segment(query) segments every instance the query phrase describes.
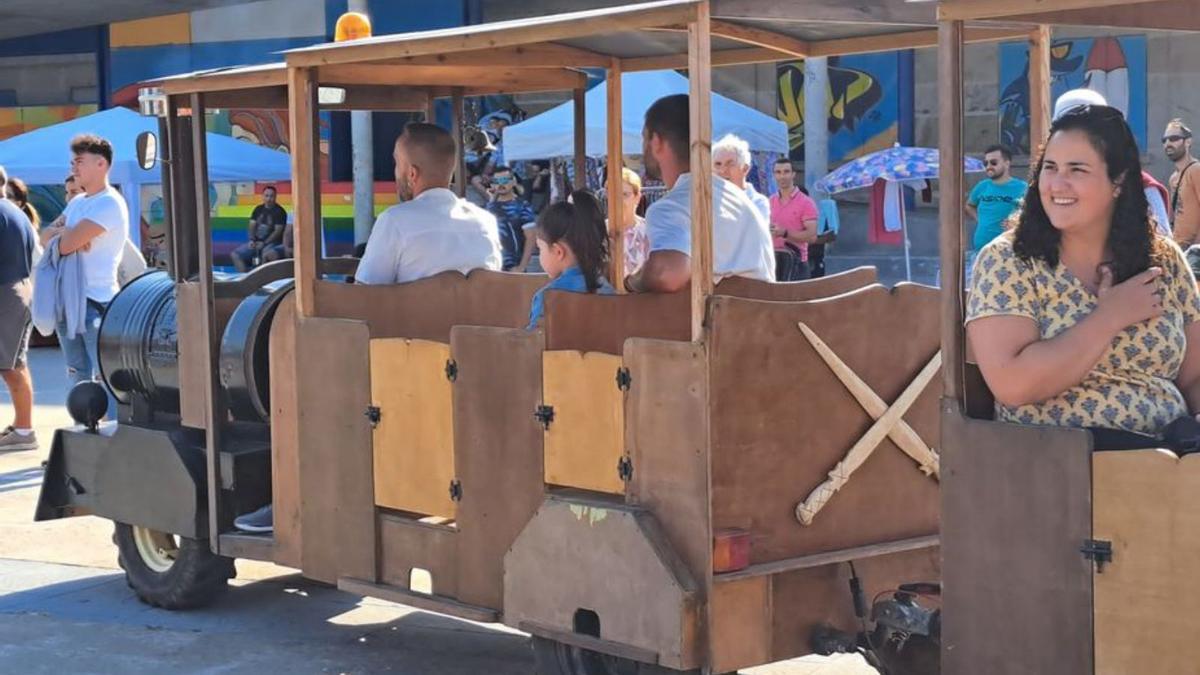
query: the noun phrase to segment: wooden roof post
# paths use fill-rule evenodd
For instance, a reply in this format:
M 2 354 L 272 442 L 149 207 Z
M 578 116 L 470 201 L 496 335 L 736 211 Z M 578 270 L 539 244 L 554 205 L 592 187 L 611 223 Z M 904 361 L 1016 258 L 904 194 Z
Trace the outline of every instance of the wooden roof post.
M 463 87 L 453 87 L 451 101 L 451 132 L 459 149 L 457 166 L 453 183 L 453 188 L 458 197 L 465 197 L 469 178 L 466 174 L 466 151 L 463 125 L 464 103 Z
M 614 58 L 608 70 L 607 83 L 606 154 L 608 220 L 610 255 L 610 280 L 619 293 L 624 293 L 624 224 L 623 201 L 623 132 L 621 76 L 622 70 L 620 60 Z
M 587 154 L 586 145 L 586 118 L 585 99 L 586 89 L 577 87 L 573 92 L 573 141 L 574 179 L 573 184 L 575 189 L 587 189 L 586 163 Z
M 711 131 L 711 74 L 710 3 L 706 0 L 697 5 L 695 17 L 688 25 L 688 56 L 690 117 L 690 166 L 692 181 L 691 206 L 692 223 L 691 280 L 691 305 L 692 341 L 700 341 L 703 337 L 707 297 L 711 295 L 713 287 L 713 235 Z
M 1040 25 L 1029 34 L 1029 76 L 1028 81 L 1030 93 L 1030 155 L 1035 156 L 1041 144 L 1046 141 L 1049 131 L 1051 112 L 1051 30 L 1049 25 Z
M 956 401 L 961 409 L 963 398 L 964 346 L 963 309 L 963 172 L 963 72 L 962 68 L 963 46 L 963 21 L 942 21 L 938 28 L 939 181 L 940 193 L 939 211 L 940 243 L 941 328 L 943 361 L 943 397 Z
M 424 114 L 425 122 L 431 124 L 436 124 L 436 98 L 432 89 L 431 88 L 426 90 L 427 99 Z
M 198 252 L 198 280 L 200 284 L 200 319 L 201 333 L 205 339 L 205 349 L 201 357 L 203 372 L 207 374 L 202 383 L 206 428 L 206 473 L 209 486 L 219 485 L 218 461 L 224 417 L 219 398 L 220 387 L 218 362 L 221 336 L 216 329 L 212 240 L 208 199 L 197 199 L 195 205 Z M 193 173 L 195 194 L 208 195 L 205 111 L 204 94 L 194 93 L 190 95 Z M 219 536 L 223 518 L 219 489 L 209 489 L 207 496 L 210 547 L 212 551 L 219 552 Z
M 315 68 L 288 68 L 293 202 L 296 292 L 299 316 L 306 317 L 315 315 L 315 281 L 319 273 L 321 225 L 319 193 L 320 180 L 319 167 L 319 144 L 317 124 L 317 98 L 318 88 Z

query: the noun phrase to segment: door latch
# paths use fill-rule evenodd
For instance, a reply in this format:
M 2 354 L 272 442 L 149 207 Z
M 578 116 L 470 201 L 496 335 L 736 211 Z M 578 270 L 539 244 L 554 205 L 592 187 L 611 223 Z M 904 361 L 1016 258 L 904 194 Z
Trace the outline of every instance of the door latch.
M 617 469 L 619 478 L 624 482 L 628 482 L 632 479 L 633 471 L 633 467 L 631 459 L 629 456 L 625 455 L 618 460 L 618 465 Z
M 534 413 L 534 417 L 542 426 L 544 430 L 548 430 L 550 425 L 554 418 L 554 409 L 552 406 L 542 405 L 538 405 Z
M 617 368 L 616 381 L 618 388 L 622 391 L 629 391 L 632 382 L 632 378 L 629 369 L 625 367 Z
M 368 406 L 364 414 L 368 420 L 372 429 L 376 429 L 381 419 L 381 409 L 376 406 L 372 405 Z
M 462 498 L 462 488 L 461 483 L 457 478 L 450 481 L 449 490 L 449 494 L 452 501 L 460 502 Z
M 445 375 L 450 382 L 455 382 L 458 374 L 458 365 L 454 359 L 450 359 L 446 361 L 445 370 Z
M 1086 559 L 1095 562 L 1097 574 L 1102 573 L 1104 564 L 1113 562 L 1113 551 L 1111 541 L 1104 540 L 1086 539 L 1080 551 Z

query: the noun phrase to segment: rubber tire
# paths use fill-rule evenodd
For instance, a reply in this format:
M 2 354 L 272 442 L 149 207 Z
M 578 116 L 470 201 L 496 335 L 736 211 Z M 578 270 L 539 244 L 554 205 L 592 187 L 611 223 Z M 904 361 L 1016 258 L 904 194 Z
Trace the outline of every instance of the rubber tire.
M 157 572 L 146 565 L 138 551 L 130 524 L 114 523 L 113 543 L 117 546 L 119 566 L 124 570 L 127 583 L 141 601 L 152 606 L 170 610 L 196 608 L 210 603 L 227 588 L 227 581 L 235 576 L 234 559 L 213 554 L 207 541 L 179 537 L 179 554 L 174 564 L 165 572 Z
M 531 643 L 538 675 L 699 675 L 700 670 L 679 671 L 661 666 L 648 664 L 602 654 L 537 636 L 531 636 Z

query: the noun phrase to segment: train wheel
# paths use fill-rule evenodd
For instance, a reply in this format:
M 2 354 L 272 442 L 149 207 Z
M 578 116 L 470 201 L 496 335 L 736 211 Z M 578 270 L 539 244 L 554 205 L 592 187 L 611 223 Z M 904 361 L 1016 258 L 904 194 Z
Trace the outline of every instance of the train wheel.
M 699 674 L 699 670 L 680 671 L 598 653 L 538 636 L 532 636 L 532 645 L 538 675 L 670 675 Z
M 234 559 L 212 554 L 207 542 L 173 535 L 123 523 L 115 523 L 113 541 L 118 549 L 118 561 L 126 576 L 127 583 L 141 600 L 150 605 L 167 609 L 183 609 L 206 605 L 227 588 L 227 580 L 235 576 Z

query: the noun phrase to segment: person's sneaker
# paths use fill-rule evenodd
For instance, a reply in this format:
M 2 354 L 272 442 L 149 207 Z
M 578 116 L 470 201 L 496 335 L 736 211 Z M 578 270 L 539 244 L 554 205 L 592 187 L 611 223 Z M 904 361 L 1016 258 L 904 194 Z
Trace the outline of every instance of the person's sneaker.
M 23 435 L 19 433 L 10 425 L 0 433 L 0 452 L 36 450 L 39 446 L 35 432 L 31 431 L 28 435 Z
M 254 533 L 265 533 L 273 531 L 273 512 L 272 505 L 269 504 L 255 511 L 237 517 L 234 522 L 235 527 L 242 531 Z

